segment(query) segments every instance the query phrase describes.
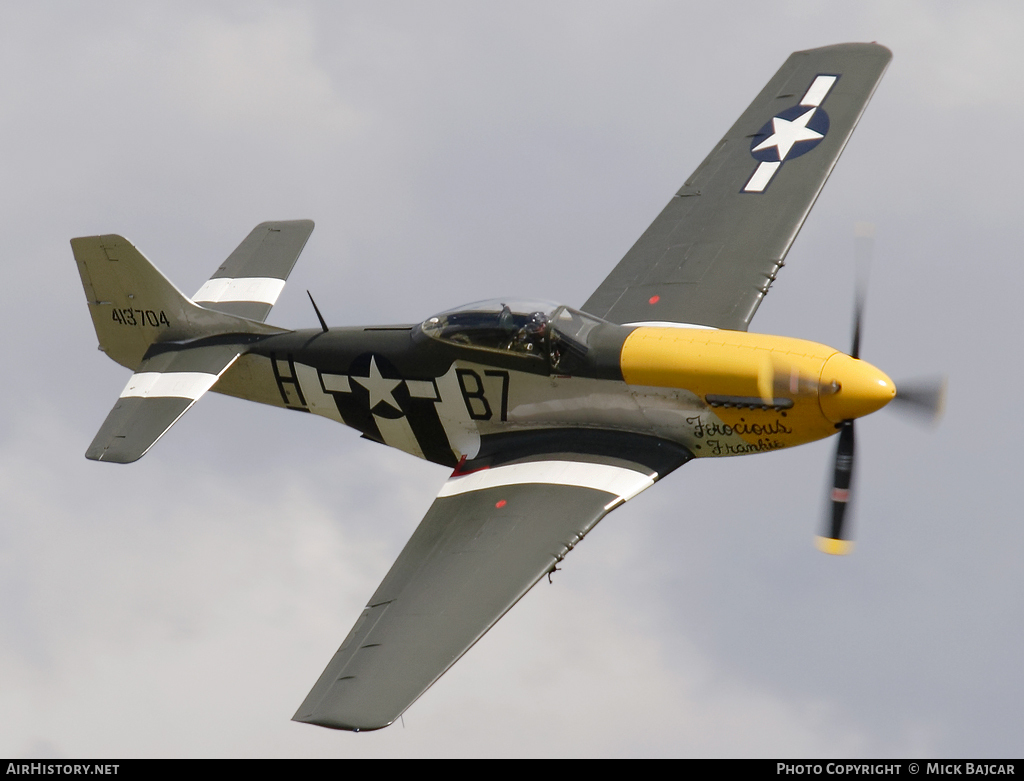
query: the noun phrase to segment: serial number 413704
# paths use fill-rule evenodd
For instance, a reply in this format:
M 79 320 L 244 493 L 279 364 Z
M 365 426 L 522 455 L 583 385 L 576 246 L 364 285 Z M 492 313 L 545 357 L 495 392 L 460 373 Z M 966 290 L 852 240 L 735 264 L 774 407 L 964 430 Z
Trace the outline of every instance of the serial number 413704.
M 146 309 L 127 309 L 113 308 L 112 313 L 113 321 L 125 326 L 150 326 L 155 327 L 170 326 L 169 320 L 165 312 Z

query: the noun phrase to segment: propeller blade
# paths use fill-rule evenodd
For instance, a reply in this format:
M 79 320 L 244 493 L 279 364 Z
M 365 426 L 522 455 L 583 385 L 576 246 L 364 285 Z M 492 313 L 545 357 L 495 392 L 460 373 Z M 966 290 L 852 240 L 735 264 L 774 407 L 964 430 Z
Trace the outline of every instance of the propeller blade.
M 850 499 L 855 455 L 854 421 L 850 420 L 843 423 L 836 450 L 833 483 L 830 499 L 830 516 L 827 520 L 826 533 L 816 539 L 818 548 L 824 552 L 835 555 L 844 555 L 852 552 L 853 542 L 844 536 L 844 522 Z
M 855 458 L 854 421 L 850 419 L 842 422 L 836 450 L 832 491 L 830 497 L 830 516 L 827 520 L 825 534 L 817 538 L 817 547 L 827 553 L 840 555 L 850 553 L 854 547 L 847 530 L 844 537 L 844 524 L 850 500 Z M 930 378 L 898 384 L 893 402 L 899 402 L 900 409 L 933 423 L 942 415 L 946 392 L 946 380 L 942 378 Z M 850 357 L 859 360 L 859 356 L 868 276 L 872 259 L 874 242 L 874 224 L 858 223 L 855 227 L 856 255 L 856 271 L 853 334 Z M 810 386 L 809 378 L 799 377 L 796 372 L 780 372 L 776 365 L 772 378 L 773 385 L 777 387 L 788 378 L 793 392 Z M 822 383 L 818 388 L 819 394 L 827 393 L 829 389 Z
M 929 423 L 936 423 L 944 411 L 947 382 L 945 377 L 920 379 L 897 384 L 897 393 L 894 401 L 899 403 L 901 409 L 910 414 Z
M 859 355 L 864 305 L 864 296 L 859 289 L 855 300 L 854 321 L 854 326 L 851 351 L 849 354 L 853 359 L 859 359 Z
M 769 385 L 773 395 L 777 397 L 793 398 L 797 396 L 812 395 L 822 392 L 829 393 L 835 390 L 828 386 L 820 387 L 821 383 L 820 377 L 815 374 L 807 374 L 783 359 L 775 357 L 764 364 L 758 377 L 758 383 L 759 391 L 763 394 Z
M 762 361 L 757 379 L 758 385 L 758 392 L 762 400 L 765 404 L 770 405 L 774 403 L 775 370 L 770 357 L 765 356 Z
M 855 246 L 856 268 L 854 317 L 854 326 L 851 352 L 849 354 L 852 358 L 859 359 L 863 314 L 871 264 L 873 259 L 875 228 L 872 223 L 858 222 L 855 226 Z

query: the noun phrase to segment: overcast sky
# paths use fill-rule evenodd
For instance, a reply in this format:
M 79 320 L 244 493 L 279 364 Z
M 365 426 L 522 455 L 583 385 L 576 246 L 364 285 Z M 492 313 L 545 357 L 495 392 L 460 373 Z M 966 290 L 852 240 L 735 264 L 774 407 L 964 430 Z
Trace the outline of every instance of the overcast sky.
M 8 346 L 0 424 L 0 757 L 545 755 L 1018 756 L 1024 754 L 1024 535 L 1020 507 L 1021 366 L 1017 300 L 1024 288 L 1021 247 L 1024 6 L 1017 2 L 543 2 L 7 3 L 0 5 L 0 132 L 5 230 L 1 318 Z M 948 373 L 948 415 L 934 431 L 883 411 L 860 424 L 856 554 L 840 560 L 816 552 L 833 442 L 767 455 L 691 463 L 607 518 L 564 563 L 552 586 L 542 582 L 391 728 L 370 734 L 339 733 L 289 721 L 430 503 L 447 471 L 374 444 L 331 422 L 209 394 L 138 464 L 89 463 L 82 455 L 129 376 L 99 352 L 68 240 L 77 235 L 122 233 L 188 294 L 196 290 L 256 223 L 310 217 L 318 224 L 269 322 L 290 327 L 315 327 L 307 287 L 332 325 L 413 322 L 467 301 L 514 294 L 582 304 L 792 50 L 871 39 L 889 46 L 896 57 L 751 328 L 849 348 L 855 222 L 873 222 L 878 233 L 861 355 L 896 379 Z

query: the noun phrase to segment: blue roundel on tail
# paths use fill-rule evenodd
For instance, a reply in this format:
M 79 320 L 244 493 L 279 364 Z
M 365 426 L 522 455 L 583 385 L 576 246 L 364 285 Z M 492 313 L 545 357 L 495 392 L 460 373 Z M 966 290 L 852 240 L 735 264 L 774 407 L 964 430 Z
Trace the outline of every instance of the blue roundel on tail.
M 829 119 L 827 114 L 821 107 L 797 105 L 783 111 L 764 124 L 752 140 L 751 153 L 754 158 L 762 162 L 779 162 L 797 157 L 811 151 L 827 134 L 829 127 Z

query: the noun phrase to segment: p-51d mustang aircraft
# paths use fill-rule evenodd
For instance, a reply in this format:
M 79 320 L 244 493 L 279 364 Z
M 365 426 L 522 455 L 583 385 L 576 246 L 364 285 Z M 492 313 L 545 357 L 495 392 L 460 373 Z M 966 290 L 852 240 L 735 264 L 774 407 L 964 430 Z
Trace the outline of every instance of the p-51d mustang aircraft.
M 547 302 L 495 299 L 443 312 L 417 325 L 328 328 L 317 309 L 321 329 L 290 331 L 264 323 L 314 226 L 309 220 L 259 224 L 191 300 L 179 292 L 131 243 L 116 234 L 71 240 L 101 349 L 134 373 L 85 455 L 90 459 L 123 463 L 138 460 L 207 390 L 334 419 L 372 439 L 453 469 L 426 515 L 294 718 L 299 721 L 346 730 L 373 730 L 391 724 L 608 513 L 691 459 L 766 452 L 840 434 L 831 524 L 819 542 L 830 553 L 846 552 L 842 521 L 852 467 L 854 419 L 878 410 L 896 396 L 895 385 L 884 373 L 852 354 L 800 339 L 747 333 L 748 326 L 892 57 L 876 44 L 843 44 L 793 54 L 581 309 Z

